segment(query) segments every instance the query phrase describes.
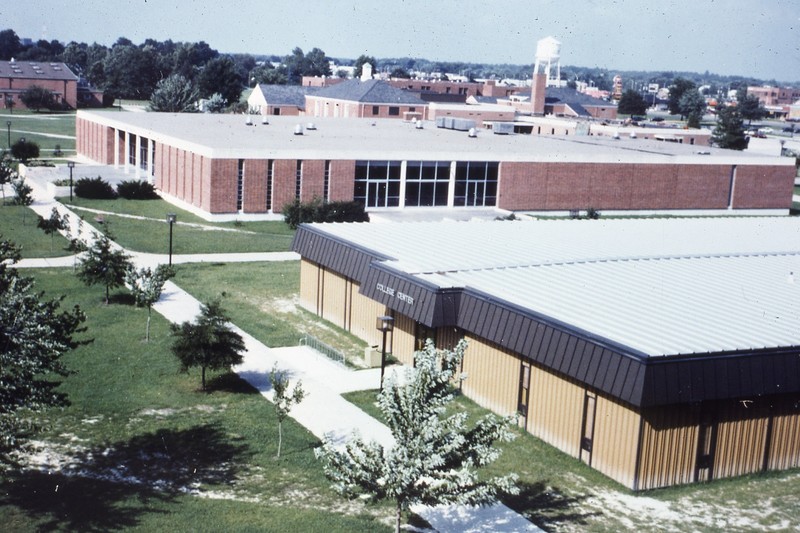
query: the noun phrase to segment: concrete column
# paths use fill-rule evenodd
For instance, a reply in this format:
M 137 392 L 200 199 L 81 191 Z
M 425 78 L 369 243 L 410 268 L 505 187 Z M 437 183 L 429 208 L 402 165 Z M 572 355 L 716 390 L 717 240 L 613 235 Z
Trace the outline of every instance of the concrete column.
M 124 159 L 123 163 L 124 173 L 128 174 L 130 170 L 130 163 L 129 165 L 130 157 L 130 136 L 131 136 L 130 132 L 126 131 L 124 139 Z
M 115 128 L 113 131 L 114 135 L 114 168 L 119 168 L 119 130 Z
M 134 160 L 135 161 L 134 168 L 135 176 L 137 180 L 140 179 L 140 173 L 142 164 L 141 157 L 141 136 L 136 134 Z
M 447 206 L 451 208 L 454 207 L 454 200 L 456 184 L 456 161 L 451 161 L 449 181 L 448 192 Z
M 401 163 L 400 188 L 399 191 L 399 207 L 404 209 L 405 205 L 406 187 L 407 165 L 407 161 L 403 160 Z
M 148 138 L 147 141 L 147 178 L 148 182 L 153 183 L 154 179 L 154 151 L 155 144 L 153 140 Z

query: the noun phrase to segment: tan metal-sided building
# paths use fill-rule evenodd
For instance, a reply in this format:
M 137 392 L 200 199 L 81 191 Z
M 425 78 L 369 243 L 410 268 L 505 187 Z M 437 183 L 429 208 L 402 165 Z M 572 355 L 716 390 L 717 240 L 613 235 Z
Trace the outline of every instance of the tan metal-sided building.
M 292 246 L 301 256 L 301 300 L 304 307 L 372 344 L 380 344 L 375 317 L 390 314 L 396 320 L 388 349 L 404 364 L 412 364 L 414 351 L 429 337 L 440 347 L 452 347 L 461 337 L 470 341 L 462 368 L 467 375 L 462 392 L 482 405 L 501 414 L 517 412 L 522 428 L 633 490 L 641 490 L 800 466 L 800 220 L 793 217 L 440 222 L 302 225 Z

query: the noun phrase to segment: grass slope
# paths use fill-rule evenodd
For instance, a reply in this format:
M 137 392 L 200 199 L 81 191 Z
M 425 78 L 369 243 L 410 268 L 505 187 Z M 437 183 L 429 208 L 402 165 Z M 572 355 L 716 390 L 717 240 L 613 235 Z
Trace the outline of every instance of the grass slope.
M 23 258 L 52 257 L 71 255 L 66 249 L 69 243 L 60 233 L 48 237 L 42 230 L 37 228 L 37 214 L 28 207 L 20 206 L 2 205 L 0 209 L 0 234 L 3 239 L 14 241 L 18 245 L 22 247 L 21 253 Z
M 6 531 L 102 531 L 122 528 L 135 531 L 389 531 L 382 521 L 391 515 L 391 509 L 344 504 L 330 489 L 312 453 L 318 439 L 289 419 L 284 425 L 284 455 L 276 461 L 277 425 L 272 405 L 234 374 L 212 374 L 213 393 L 199 393 L 199 369 L 184 375 L 169 348 L 171 342 L 167 321 L 154 314 L 151 343 L 143 342 L 146 312 L 131 305 L 128 297 L 118 291 L 112 305 L 104 305 L 100 294 L 81 285 L 67 270 L 36 270 L 37 288 L 52 295 L 65 294 L 64 307 L 79 303 L 89 316 L 86 324 L 94 341 L 65 357 L 74 374 L 64 380 L 61 389 L 68 393 L 72 404 L 63 410 L 49 410 L 36 418 L 46 427 L 33 443 L 34 458 L 60 464 L 36 471 L 16 469 L 0 474 L 0 514 Z

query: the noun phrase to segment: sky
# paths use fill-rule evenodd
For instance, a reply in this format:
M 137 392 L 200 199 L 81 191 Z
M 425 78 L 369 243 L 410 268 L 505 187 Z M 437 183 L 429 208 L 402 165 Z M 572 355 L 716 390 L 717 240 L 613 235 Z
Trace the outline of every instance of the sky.
M 226 1 L 174 0 L 4 0 L 0 6 L 0 29 L 12 29 L 21 37 L 112 45 L 121 35 L 138 44 L 148 38 L 178 41 L 204 41 L 219 52 L 287 55 L 296 45 L 306 51 L 318 46 L 330 57 L 353 58 L 363 54 L 379 58 L 412 57 L 440 61 L 487 63 L 533 64 L 538 40 L 551 35 L 561 42 L 561 65 L 627 70 L 708 72 L 788 82 L 800 82 L 800 0 L 356 0 L 230 0 Z

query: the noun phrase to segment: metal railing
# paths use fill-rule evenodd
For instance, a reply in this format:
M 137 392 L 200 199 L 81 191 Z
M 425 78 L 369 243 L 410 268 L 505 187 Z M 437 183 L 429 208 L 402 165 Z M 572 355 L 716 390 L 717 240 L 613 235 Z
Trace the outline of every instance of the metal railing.
M 307 346 L 321 353 L 333 361 L 342 365 L 345 365 L 345 357 L 343 353 L 336 349 L 328 345 L 316 338 L 310 335 L 304 335 L 299 342 L 300 346 Z

